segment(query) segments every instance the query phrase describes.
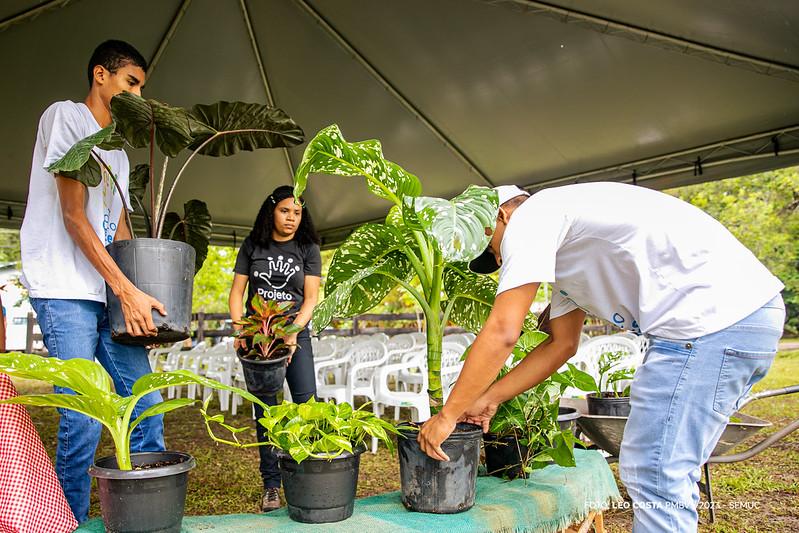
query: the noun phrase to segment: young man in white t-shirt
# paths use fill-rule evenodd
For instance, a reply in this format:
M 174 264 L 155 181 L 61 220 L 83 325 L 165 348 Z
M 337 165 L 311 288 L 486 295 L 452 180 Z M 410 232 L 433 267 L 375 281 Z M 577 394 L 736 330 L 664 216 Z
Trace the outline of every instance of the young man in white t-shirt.
M 739 401 L 771 367 L 786 314 L 780 293 L 784 285 L 718 222 L 694 206 L 665 194 L 640 187 L 614 183 L 589 183 L 546 189 L 531 196 L 516 186 L 497 187 L 500 203 L 496 227 L 487 250 L 470 264 L 472 270 L 484 274 L 501 268 L 495 304 L 472 349 L 445 407 L 425 424 L 418 438 L 423 450 L 433 458 L 448 460 L 440 446 L 459 419 L 481 424 L 485 430 L 498 405 L 546 379 L 575 354 L 586 313 L 649 337 L 650 345 L 643 364 L 636 372 L 631 391 L 631 411 L 624 433 L 620 456 L 620 475 L 635 505 L 634 532 L 695 531 L 697 527 L 698 482 L 701 465 L 706 462 Z M 552 283 L 550 337 L 501 380 L 494 381 L 516 341 L 541 282 Z
M 128 189 L 129 163 L 124 150 L 97 150 L 113 172 L 125 199 L 120 198 L 112 179 L 104 168 L 101 184 L 89 188 L 74 179 L 49 173 L 46 169 L 60 158 L 78 141 L 111 123 L 110 100 L 114 95 L 127 91 L 140 95 L 145 79 L 146 61 L 134 47 L 122 41 L 107 41 L 96 47 L 88 66 L 89 92 L 84 102 L 63 101 L 52 104 L 41 116 L 35 144 L 26 212 L 21 229 L 22 281 L 27 288 L 50 355 L 61 359 L 82 358 L 99 360 L 112 377 L 117 393 L 129 396 L 133 383 L 150 370 L 145 348 L 112 343 L 106 309 L 106 283 L 121 301 L 128 332 L 135 335 L 153 335 L 157 332 L 152 322 L 151 308 L 166 314 L 162 304 L 136 288 L 122 273 L 104 247 L 111 242 L 131 238 L 123 209 L 129 209 Z M 56 459 L 56 472 L 75 517 L 81 523 L 88 518 L 90 479 L 87 471 L 93 461 L 101 430 L 100 423 L 72 410 L 61 410 Z M 131 440 L 132 452 L 164 450 L 162 416 L 147 418 L 134 430 Z M 160 394 L 152 393 L 138 403 L 133 417 L 162 400 Z M 72 392 L 57 386 L 57 392 Z

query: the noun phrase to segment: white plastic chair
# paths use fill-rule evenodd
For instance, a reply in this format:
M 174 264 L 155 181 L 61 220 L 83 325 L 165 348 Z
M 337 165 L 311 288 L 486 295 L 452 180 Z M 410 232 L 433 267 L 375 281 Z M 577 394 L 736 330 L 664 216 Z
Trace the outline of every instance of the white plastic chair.
M 178 353 L 183 349 L 183 341 L 178 341 L 167 347 L 151 348 L 148 353 L 148 358 L 151 370 L 154 372 L 159 371 L 161 364 L 167 360 L 169 354 Z
M 430 418 L 429 397 L 427 393 L 428 384 L 426 366 L 426 356 L 424 351 L 419 350 L 410 355 L 406 361 L 399 363 L 384 365 L 377 370 L 374 380 L 373 412 L 379 416 L 383 414 L 385 407 L 394 407 L 394 419 L 399 420 L 399 407 L 407 407 L 412 409 L 412 419 L 417 422 L 425 421 Z M 402 371 L 409 371 L 416 370 L 416 374 L 421 376 L 421 388 L 420 392 L 391 390 L 389 386 L 390 377 Z M 378 439 L 372 438 L 372 454 L 377 452 Z
M 355 396 L 364 396 L 372 400 L 374 396 L 373 378 L 376 368 L 384 364 L 388 357 L 388 352 L 385 344 L 377 341 L 368 341 L 356 344 L 350 348 L 349 359 L 344 383 L 338 383 L 334 385 L 323 385 L 317 388 L 317 396 L 326 400 L 331 398 L 338 403 L 346 402 L 353 406 Z M 323 369 L 326 363 L 322 362 L 318 368 Z
M 616 369 L 631 368 L 637 368 L 642 363 L 643 357 L 637 342 L 619 335 L 603 336 L 593 338 L 579 347 L 576 355 L 569 361 L 578 368 L 590 374 L 595 380 L 599 381 L 598 362 L 601 355 L 607 352 L 620 352 L 624 354 Z M 572 397 L 576 395 L 584 395 L 584 392 L 568 389 L 563 396 Z M 625 383 L 619 384 L 626 387 Z
M 207 346 L 206 341 L 201 341 L 194 346 L 191 350 L 178 352 L 169 353 L 167 359 L 162 365 L 162 371 L 172 371 L 184 368 L 185 360 L 206 352 Z M 169 399 L 182 396 L 181 395 L 182 386 L 170 386 L 167 390 L 167 395 Z

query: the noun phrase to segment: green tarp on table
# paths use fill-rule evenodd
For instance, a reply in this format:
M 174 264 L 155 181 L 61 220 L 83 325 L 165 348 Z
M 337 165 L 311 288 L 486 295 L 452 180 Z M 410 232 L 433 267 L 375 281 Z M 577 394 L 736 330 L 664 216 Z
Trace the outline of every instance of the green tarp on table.
M 567 526 L 585 519 L 591 511 L 607 509 L 612 502 L 621 499 L 612 473 L 602 455 L 595 451 L 575 450 L 576 467 L 566 468 L 553 465 L 538 471 L 528 480 L 505 481 L 494 477 L 480 477 L 477 481 L 476 505 L 470 510 L 460 514 L 440 515 L 408 512 L 401 504 L 399 491 L 356 500 L 353 517 L 341 522 L 315 525 L 298 523 L 290 520 L 285 508 L 266 514 L 245 514 L 210 516 L 186 516 L 183 521 L 182 532 L 236 533 L 246 531 L 264 531 L 285 533 L 315 530 L 329 532 L 420 532 L 453 533 L 476 532 L 541 533 L 556 532 Z M 85 524 L 76 531 L 83 533 L 104 532 L 102 520 L 96 517 Z

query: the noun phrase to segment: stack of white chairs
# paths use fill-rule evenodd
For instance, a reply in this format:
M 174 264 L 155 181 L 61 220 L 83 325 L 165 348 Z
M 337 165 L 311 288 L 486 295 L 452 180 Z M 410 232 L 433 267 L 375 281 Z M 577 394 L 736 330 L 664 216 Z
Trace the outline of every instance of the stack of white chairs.
M 154 372 L 160 371 L 162 364 L 166 362 L 170 354 L 175 354 L 180 352 L 183 347 L 183 341 L 178 341 L 167 347 L 151 348 L 148 353 L 148 358 L 151 370 Z
M 346 402 L 353 405 L 354 396 L 364 396 L 370 399 L 374 398 L 373 378 L 376 369 L 384 364 L 388 358 L 388 351 L 385 343 L 374 340 L 366 340 L 354 343 L 347 351 L 343 357 L 321 362 L 315 365 L 317 376 L 317 396 L 322 399 L 334 399 L 337 403 Z M 335 379 L 330 383 L 327 370 L 331 368 L 340 369 L 343 365 L 345 369 L 342 380 Z
M 167 372 L 183 369 L 186 360 L 196 357 L 204 353 L 207 349 L 207 345 L 206 341 L 201 341 L 194 346 L 190 351 L 170 352 L 167 356 L 166 361 L 161 364 L 161 370 Z M 167 390 L 167 395 L 169 399 L 181 396 L 181 392 L 182 386 L 170 386 Z

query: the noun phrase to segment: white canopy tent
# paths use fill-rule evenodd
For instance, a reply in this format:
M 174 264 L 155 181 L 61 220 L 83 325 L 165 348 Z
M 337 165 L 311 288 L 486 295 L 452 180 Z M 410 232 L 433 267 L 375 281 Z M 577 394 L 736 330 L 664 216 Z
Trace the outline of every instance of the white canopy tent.
M 799 1 L 665 0 L 658 2 L 611 0 L 541 2 L 526 0 L 70 0 L 7 0 L 0 4 L 0 99 L 3 103 L 0 152 L 4 175 L 0 183 L 0 224 L 18 228 L 24 211 L 31 154 L 39 114 L 53 101 L 86 97 L 86 61 L 100 41 L 115 37 L 133 43 L 151 62 L 144 96 L 183 106 L 225 99 L 273 103 L 287 112 L 304 128 L 307 139 L 327 124 L 338 123 L 348 140 L 380 138 L 387 156 L 421 178 L 425 194 L 450 197 L 471 184 L 519 184 L 532 190 L 552 185 L 595 180 L 618 180 L 660 189 L 799 164 Z M 278 184 L 288 183 L 305 146 L 286 150 L 265 150 L 224 159 L 199 158 L 179 186 L 174 207 L 195 196 L 207 202 L 214 219 L 214 242 L 232 245 L 246 234 L 264 197 Z M 307 200 L 327 246 L 341 241 L 353 224 L 384 216 L 388 205 L 371 196 L 358 178 L 319 177 L 311 180 Z

